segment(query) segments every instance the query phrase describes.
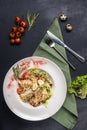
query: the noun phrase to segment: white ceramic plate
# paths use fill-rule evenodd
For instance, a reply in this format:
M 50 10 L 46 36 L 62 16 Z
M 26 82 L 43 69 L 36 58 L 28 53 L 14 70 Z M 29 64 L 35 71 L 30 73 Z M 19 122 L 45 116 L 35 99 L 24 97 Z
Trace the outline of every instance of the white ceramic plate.
M 50 117 L 56 113 L 62 106 L 65 100 L 67 91 L 67 87 L 65 78 L 63 73 L 59 67 L 54 63 L 46 58 L 33 56 L 34 57 L 28 57 L 21 60 L 17 62 L 10 68 L 5 77 L 3 85 L 3 92 L 4 98 L 8 107 L 10 108 L 10 110 L 18 116 L 22 118 L 27 120 L 36 121 L 46 119 Z M 28 103 L 24 103 L 20 100 L 19 96 L 16 91 L 18 85 L 16 81 L 13 76 L 13 72 L 12 68 L 17 66 L 17 64 L 21 66 L 28 66 L 26 67 L 31 68 L 36 67 L 44 70 L 49 73 L 49 74 L 52 78 L 53 82 L 53 92 L 51 97 L 48 102 L 48 105 L 46 106 L 42 105 L 38 107 L 34 107 L 32 106 Z

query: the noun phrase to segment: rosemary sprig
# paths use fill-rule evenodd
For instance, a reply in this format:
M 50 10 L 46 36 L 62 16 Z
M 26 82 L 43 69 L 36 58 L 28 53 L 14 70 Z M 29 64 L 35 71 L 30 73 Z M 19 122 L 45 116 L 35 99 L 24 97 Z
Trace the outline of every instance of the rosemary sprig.
M 29 25 L 28 30 L 30 30 L 34 25 L 38 16 L 39 16 L 39 13 L 36 14 L 35 12 L 33 15 L 31 15 L 29 9 L 27 12 L 27 20 Z

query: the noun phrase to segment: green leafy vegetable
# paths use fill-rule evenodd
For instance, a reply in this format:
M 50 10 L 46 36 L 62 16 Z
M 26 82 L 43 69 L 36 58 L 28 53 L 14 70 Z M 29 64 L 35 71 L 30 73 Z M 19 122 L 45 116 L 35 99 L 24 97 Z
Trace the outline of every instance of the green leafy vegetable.
M 13 67 L 13 71 L 15 80 L 17 80 L 20 76 L 22 72 L 25 68 L 22 68 L 20 71 L 18 64 L 17 67 Z
M 30 74 L 39 74 L 41 70 L 40 69 L 32 68 L 33 69 L 29 69 Z
M 30 30 L 34 25 L 38 16 L 39 16 L 39 13 L 36 14 L 36 13 L 32 15 L 31 16 L 29 9 L 27 12 L 27 19 L 29 26 L 28 30 Z
M 47 100 L 42 104 L 46 107 L 48 106 L 48 100 Z
M 68 87 L 68 92 L 70 93 L 74 93 L 74 94 L 82 99 L 86 98 L 87 92 L 87 75 L 85 75 L 81 76 L 75 77 L 77 78 L 73 81 L 72 81 L 71 85 Z

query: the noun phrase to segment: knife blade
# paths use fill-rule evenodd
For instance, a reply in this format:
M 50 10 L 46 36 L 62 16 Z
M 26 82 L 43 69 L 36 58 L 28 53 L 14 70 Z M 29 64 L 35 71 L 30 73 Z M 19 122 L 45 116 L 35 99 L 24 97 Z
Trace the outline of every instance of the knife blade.
M 47 29 L 47 33 L 50 38 L 53 42 L 57 43 L 65 48 L 79 60 L 79 61 L 84 62 L 85 62 L 85 58 L 80 55 L 69 47 L 62 41 L 56 36 L 48 30 Z
M 48 36 L 52 39 L 51 40 L 59 44 L 64 47 L 65 45 L 61 40 L 52 33 L 49 31 L 47 31 Z

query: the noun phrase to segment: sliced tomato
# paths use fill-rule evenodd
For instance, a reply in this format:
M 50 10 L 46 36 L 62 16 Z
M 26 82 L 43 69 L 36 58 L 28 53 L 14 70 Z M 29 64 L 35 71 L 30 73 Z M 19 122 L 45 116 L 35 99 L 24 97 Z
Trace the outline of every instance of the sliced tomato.
M 23 91 L 24 90 L 20 87 L 18 87 L 17 90 L 17 94 L 19 94 L 20 95 Z
M 29 72 L 27 71 L 23 73 L 22 76 L 24 78 L 28 78 L 29 76 Z
M 42 77 L 40 78 L 44 83 L 46 80 L 46 78 Z

